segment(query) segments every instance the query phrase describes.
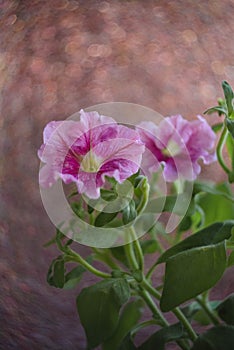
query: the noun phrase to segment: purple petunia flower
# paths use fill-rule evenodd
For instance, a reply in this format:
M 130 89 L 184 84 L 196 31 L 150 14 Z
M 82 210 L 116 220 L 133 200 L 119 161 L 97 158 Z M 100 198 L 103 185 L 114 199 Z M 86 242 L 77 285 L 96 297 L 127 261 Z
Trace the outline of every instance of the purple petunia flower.
M 80 112 L 80 121 L 60 121 L 48 123 L 44 130 L 43 137 L 43 143 L 38 152 L 38 156 L 45 165 L 40 169 L 39 180 L 41 186 L 46 187 L 51 186 L 59 177 L 67 184 L 72 182 L 76 183 L 79 193 L 84 193 L 91 198 L 98 198 L 100 195 L 100 189 L 104 184 L 105 180 L 105 176 L 114 177 L 120 184 L 133 174 L 137 172 L 140 166 L 145 146 L 140 139 L 139 134 L 134 130 L 122 125 L 118 125 L 113 118 L 100 115 L 96 112 L 91 112 L 87 113 L 82 110 Z
M 195 179 L 201 170 L 201 168 L 197 161 L 201 158 L 206 165 L 216 160 L 215 153 L 211 151 L 214 146 L 215 140 L 215 134 L 204 118 L 198 115 L 198 120 L 192 121 L 188 121 L 184 119 L 179 115 L 168 117 L 161 121 L 158 126 L 151 122 L 143 122 L 139 124 L 137 128 L 146 147 L 146 151 L 143 157 L 143 168 L 148 170 L 148 175 L 158 170 L 160 162 L 163 166 L 163 174 L 166 181 L 172 182 L 179 178 L 182 178 L 190 181 Z

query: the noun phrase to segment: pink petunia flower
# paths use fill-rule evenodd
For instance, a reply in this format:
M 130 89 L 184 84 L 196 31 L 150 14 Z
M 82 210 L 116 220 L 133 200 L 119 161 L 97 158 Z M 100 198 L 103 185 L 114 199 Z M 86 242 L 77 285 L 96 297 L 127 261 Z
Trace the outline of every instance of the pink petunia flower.
M 217 159 L 216 158 L 215 154 L 212 150 L 215 143 L 215 134 L 204 118 L 198 115 L 198 120 L 192 121 L 188 121 L 184 119 L 179 115 L 168 117 L 161 121 L 158 126 L 151 122 L 143 122 L 139 124 L 137 128 L 145 145 L 147 150 L 143 156 L 143 168 L 148 170 L 148 175 L 158 170 L 160 162 L 163 166 L 163 174 L 166 181 L 172 182 L 179 178 L 191 181 L 196 179 L 201 170 L 198 160 L 202 159 L 205 164 L 209 164 Z
M 87 113 L 82 110 L 80 112 L 80 121 L 63 121 L 51 122 L 45 127 L 43 135 L 43 143 L 38 152 L 38 156 L 45 165 L 40 169 L 39 180 L 41 186 L 46 187 L 51 186 L 59 177 L 67 184 L 72 182 L 76 183 L 79 193 L 84 193 L 91 198 L 98 198 L 100 195 L 100 188 L 105 184 L 105 176 L 114 177 L 120 184 L 133 174 L 137 172 L 140 166 L 144 150 L 144 146 L 137 131 L 122 125 L 118 125 L 113 118 L 100 115 L 96 112 L 91 112 Z

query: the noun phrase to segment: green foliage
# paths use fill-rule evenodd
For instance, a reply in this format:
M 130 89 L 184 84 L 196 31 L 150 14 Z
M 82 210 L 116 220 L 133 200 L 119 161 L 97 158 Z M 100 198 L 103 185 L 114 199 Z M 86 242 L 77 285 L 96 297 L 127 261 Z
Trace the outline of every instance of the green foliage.
M 204 215 L 203 220 L 204 218 L 203 226 L 207 226 L 215 222 L 227 220 L 234 220 L 234 203 L 232 193 L 229 184 L 223 182 L 222 184 L 214 186 L 206 184 L 195 184 L 195 190 L 200 191 L 195 198 L 196 203 L 201 209 Z
M 117 191 L 112 190 L 102 189 L 100 190 L 101 196 L 101 198 L 105 200 L 106 201 L 111 201 L 115 200 L 118 196 L 116 192 Z
M 217 185 L 217 184 L 210 182 L 204 182 L 196 181 L 194 184 L 193 191 L 194 195 L 198 194 L 203 192 L 204 193 L 216 195 L 223 197 L 227 199 L 232 202 L 234 202 L 234 199 L 232 195 L 231 189 L 229 184 L 225 182 Z M 210 210 L 213 210 L 212 206 L 211 209 L 209 206 Z
M 189 321 L 194 320 L 200 324 L 203 325 L 208 325 L 212 322 L 210 318 L 206 312 L 197 301 L 194 301 L 182 309 L 182 311 L 185 315 L 186 317 Z M 220 303 L 220 301 L 206 301 L 208 307 L 216 314 L 216 309 Z
M 63 288 L 65 289 L 69 289 L 73 288 L 79 283 L 82 278 L 83 274 L 86 270 L 81 266 L 79 265 L 74 268 L 68 273 L 65 275 L 65 279 Z
M 132 340 L 130 334 L 128 334 L 123 341 L 118 350 L 137 350 L 137 349 Z
M 154 349 L 161 350 L 165 350 L 165 346 L 167 342 L 175 340 L 179 340 L 187 337 L 186 333 L 185 333 L 181 324 L 175 324 L 168 327 L 166 327 L 160 330 L 155 333 L 145 342 L 137 349 L 142 350 L 150 350 Z
M 108 339 L 104 342 L 102 349 L 105 350 L 118 350 L 121 345 L 123 346 L 125 342 L 125 339 L 134 326 L 136 326 L 141 316 L 143 311 L 143 307 L 144 303 L 141 299 L 137 299 L 133 301 L 132 301 L 125 306 L 121 313 L 117 327 L 113 335 Z
M 89 287 L 83 289 L 77 299 L 77 308 L 81 322 L 85 330 L 88 342 L 88 345 L 91 350 L 112 336 L 118 325 L 119 313 L 121 306 L 127 302 L 130 296 L 129 286 L 126 280 L 121 278 L 116 279 L 107 279 Z
M 226 298 L 223 302 L 218 305 L 217 310 L 218 313 L 221 319 L 227 323 L 227 324 L 232 325 L 234 326 L 234 294 L 231 294 L 230 296 Z
M 221 326 L 213 327 L 213 328 L 202 334 L 201 334 L 195 342 L 191 350 L 233 350 L 234 346 L 234 327 L 229 326 L 225 326 Z
M 47 281 L 50 285 L 55 287 L 58 288 L 63 288 L 65 281 L 65 263 L 63 257 L 64 256 L 60 256 L 55 259 L 52 262 L 49 268 L 47 275 Z
M 55 243 L 62 254 L 52 261 L 47 274 L 47 282 L 53 287 L 68 289 L 73 288 L 80 282 L 85 271 L 89 271 L 103 280 L 82 290 L 77 299 L 77 310 L 87 338 L 87 349 L 91 350 L 101 346 L 102 350 L 165 350 L 168 342 L 176 342 L 178 346 L 185 350 L 234 350 L 234 293 L 222 301 L 209 301 L 209 291 L 221 278 L 226 268 L 234 265 L 234 199 L 231 187 L 228 183 L 219 184 L 195 181 L 191 198 L 187 192 L 188 182 L 183 183 L 184 193 L 179 191 L 178 182 L 167 196 L 156 196 L 155 191 L 159 174 L 153 174 L 151 190 L 147 179 L 139 171 L 121 185 L 113 178 L 106 177 L 108 188 L 100 190 L 102 202 L 106 201 L 106 208 L 97 210 L 91 204 L 96 202 L 91 200 L 88 205 L 75 191 L 71 196 L 71 208 L 78 217 L 97 227 L 106 227 L 107 233 L 105 240 L 111 240 L 109 249 L 93 248 L 93 255 L 84 260 L 76 251 L 71 249 L 72 239 L 66 239 L 66 231 L 58 228 L 56 235 L 45 247 Z M 227 82 L 222 82 L 225 100 L 219 99 L 218 105 L 207 110 L 207 115 L 216 112 L 220 115 L 224 115 L 224 121 L 213 126 L 215 132 L 222 131 L 217 147 L 217 159 L 228 177 L 230 183 L 234 182 L 234 129 L 233 90 Z M 136 241 L 127 245 L 113 248 L 111 244 L 118 244 L 117 240 L 108 235 L 108 228 L 129 225 L 133 240 L 137 238 L 138 231 L 157 213 L 173 213 L 182 218 L 174 236 L 167 235 L 162 222 L 156 221 L 148 230 L 148 239 Z M 138 348 L 134 343 L 134 337 L 142 328 L 151 325 L 161 326 Z M 165 273 L 161 282 L 154 287 L 150 279 L 155 268 L 165 262 Z M 209 329 L 204 333 L 197 336 L 192 327 L 194 321 L 206 327 L 212 323 L 216 326 Z M 161 312 L 172 311 L 180 322 L 171 325 Z M 144 255 L 156 253 L 155 263 L 149 268 L 145 267 Z M 112 201 L 123 201 L 121 212 L 107 212 L 113 205 Z M 152 318 L 139 324 L 145 306 L 150 309 Z M 93 258 L 106 265 L 107 272 L 91 265 Z M 227 164 L 223 157 L 223 146 L 226 147 L 230 160 Z M 98 230 L 94 228 L 87 233 L 93 235 Z M 143 220 L 138 222 L 138 216 L 143 213 Z M 180 305 L 189 301 L 184 308 L 180 309 Z M 164 251 L 164 245 L 170 246 Z M 187 238 L 183 239 L 184 231 Z M 73 263 L 72 270 L 69 264 Z M 130 226 L 134 221 L 134 226 Z
M 206 326 L 211 324 L 212 322 L 210 318 L 204 309 L 201 308 L 194 314 L 193 319 L 201 325 Z M 220 302 L 218 301 L 214 301 L 216 302 L 209 302 L 208 304 L 210 308 L 211 308 L 213 313 L 216 314 L 215 308 Z
M 107 212 L 100 212 L 96 218 L 94 224 L 97 227 L 102 227 L 109 223 L 117 216 L 118 212 L 111 213 Z
M 176 256 L 178 253 L 185 252 L 193 248 L 203 247 L 217 244 L 224 241 L 231 237 L 231 231 L 234 225 L 234 221 L 229 220 L 231 221 L 227 221 L 216 223 L 205 228 L 190 236 L 174 246 L 170 248 L 162 254 L 157 261 L 158 265 L 160 263 L 167 262 L 169 258 Z
M 155 253 L 158 249 L 158 245 L 157 241 L 153 239 L 148 239 L 150 240 L 140 241 L 140 244 L 144 255 L 147 254 L 151 254 Z
M 109 248 L 109 249 L 114 258 L 123 264 L 128 267 L 129 266 L 127 257 L 125 253 L 124 247 L 122 246 L 117 246 L 119 247 Z
M 228 259 L 228 267 L 230 267 L 234 265 L 234 251 L 232 251 L 229 256 Z
M 78 265 L 65 275 L 65 279 L 63 288 L 66 289 L 71 289 L 75 287 L 81 280 L 83 276 L 83 274 L 86 270 L 82 265 Z M 87 262 L 90 263 L 92 262 L 92 256 L 88 256 L 86 259 Z
M 226 267 L 226 254 L 224 241 L 220 243 L 191 249 L 190 249 L 169 258 L 166 263 L 165 281 L 161 300 L 160 302 L 161 310 L 165 312 L 172 310 L 175 307 L 209 289 L 215 285 L 222 276 Z
M 234 120 L 228 119 L 227 117 L 226 122 L 226 126 L 229 132 L 233 139 L 234 137 Z
M 222 86 L 224 93 L 227 109 L 228 115 L 231 116 L 233 111 L 233 103 L 232 103 L 234 96 L 234 94 L 230 85 L 225 81 L 223 81 L 222 84 Z
M 124 209 L 123 212 L 123 218 L 122 216 L 123 223 L 124 225 L 128 224 L 133 221 L 136 217 L 137 216 L 137 212 L 135 207 L 135 203 L 134 200 L 130 200 L 128 204 Z
M 216 284 L 218 280 L 222 277 L 226 267 L 226 253 L 224 240 L 231 236 L 231 230 L 234 224 L 233 220 L 222 223 L 217 223 L 210 226 L 187 238 L 162 254 L 157 263 L 166 262 L 166 268 L 163 292 L 160 304 L 162 311 L 166 312 L 171 310 L 182 303 L 192 298 L 209 289 Z

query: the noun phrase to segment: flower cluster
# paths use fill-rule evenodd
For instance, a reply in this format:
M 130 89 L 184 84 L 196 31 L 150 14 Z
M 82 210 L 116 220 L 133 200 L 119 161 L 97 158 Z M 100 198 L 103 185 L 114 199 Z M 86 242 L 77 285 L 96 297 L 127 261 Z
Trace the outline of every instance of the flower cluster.
M 84 193 L 91 198 L 98 198 L 100 194 L 100 188 L 105 184 L 105 176 L 114 177 L 117 182 L 121 183 L 135 173 L 142 167 L 148 176 L 159 169 L 159 164 L 163 165 L 163 173 L 165 180 L 171 182 L 180 177 L 190 181 L 195 179 L 200 172 L 199 159 L 203 159 L 204 163 L 208 164 L 215 160 L 215 155 L 211 152 L 215 142 L 215 134 L 205 120 L 200 115 L 196 121 L 189 122 L 178 115 L 166 118 L 157 125 L 151 122 L 142 122 L 134 129 L 116 123 L 114 119 L 100 115 L 96 112 L 87 113 L 81 110 L 80 115 L 80 121 L 63 121 L 51 122 L 44 128 L 44 142 L 38 152 L 39 157 L 45 164 L 40 171 L 40 185 L 45 186 L 51 186 L 59 177 L 67 184 L 75 181 L 79 193 Z
M 82 289 L 76 300 L 77 311 L 86 335 L 88 349 L 159 349 L 166 348 L 169 342 L 184 350 L 207 349 L 207 343 L 213 350 L 234 350 L 234 295 L 230 294 L 223 300 L 211 301 L 209 295 L 212 288 L 216 286 L 226 269 L 234 266 L 234 249 L 233 228 L 234 198 L 230 184 L 234 182 L 234 93 L 228 82 L 222 82 L 225 100 L 219 100 L 217 106 L 208 109 L 204 114 L 218 113 L 224 119 L 211 128 L 201 116 L 191 122 L 178 115 L 164 118 L 157 124 L 147 121 L 142 122 L 135 126 L 120 125 L 113 119 L 94 112 L 88 113 L 81 111 L 79 121 L 50 122 L 44 130 L 44 142 L 38 154 L 43 164 L 40 171 L 40 185 L 53 187 L 49 190 L 41 191 L 43 200 L 52 220 L 57 228 L 55 237 L 45 245 L 56 244 L 60 255 L 52 261 L 48 270 L 47 281 L 53 288 L 75 288 L 87 271 L 103 280 Z M 200 160 L 209 165 L 217 156 L 218 162 L 226 174 L 228 181 L 220 184 L 195 180 L 201 171 Z M 58 178 L 65 183 L 76 183 L 77 189 L 71 199 L 69 211 L 60 181 L 57 186 L 52 186 Z M 90 246 L 89 255 L 84 259 L 72 245 L 76 242 Z M 152 327 L 153 334 L 138 346 L 141 333 L 148 326 Z M 172 312 L 174 317 L 165 318 L 164 312 Z M 146 309 L 150 309 L 152 319 L 144 314 Z M 166 264 L 164 270 L 157 267 L 162 264 Z M 145 254 L 151 254 L 152 258 L 145 259 Z M 176 183 L 164 186 L 166 181 Z M 216 135 L 213 130 L 219 135 L 216 146 Z M 84 192 L 89 198 L 81 197 Z M 157 279 L 152 278 L 156 271 Z M 139 239 L 146 233 L 145 239 Z M 100 268 L 104 263 L 105 269 Z

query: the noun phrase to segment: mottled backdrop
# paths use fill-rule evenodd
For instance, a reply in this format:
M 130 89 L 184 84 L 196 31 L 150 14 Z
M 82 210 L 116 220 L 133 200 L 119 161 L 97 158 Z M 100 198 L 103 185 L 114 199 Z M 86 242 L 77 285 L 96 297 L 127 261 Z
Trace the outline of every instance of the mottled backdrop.
M 1 146 L 0 177 L 1 186 L 0 221 L 0 272 L 1 276 L 0 291 L 0 349 L 39 350 L 83 350 L 85 346 L 84 335 L 75 310 L 75 296 L 78 291 L 60 291 L 46 285 L 45 276 L 49 262 L 57 254 L 54 248 L 46 250 L 41 246 L 55 232 L 41 204 L 38 186 L 38 161 L 36 152 L 42 141 L 42 130 L 47 122 L 65 118 L 82 108 L 102 102 L 117 101 L 129 101 L 150 107 L 165 115 L 179 113 L 188 118 L 192 118 L 214 104 L 217 97 L 222 95 L 220 83 L 224 79 L 234 86 L 234 44 L 233 40 L 234 24 L 233 18 L 234 4 L 232 0 L 212 1 L 144 1 L 26 0 L 0 0 L 1 23 L 0 28 L 0 92 L 1 107 L 0 116 Z M 233 289 L 234 282 L 228 274 L 219 285 L 217 292 L 225 295 Z M 202 175 L 221 177 L 217 165 L 213 165 L 211 171 Z M 82 285 L 88 285 L 92 280 L 87 277 Z M 80 251 L 85 254 L 86 249 L 79 247 Z

